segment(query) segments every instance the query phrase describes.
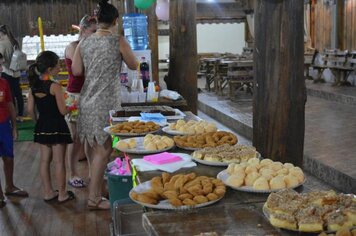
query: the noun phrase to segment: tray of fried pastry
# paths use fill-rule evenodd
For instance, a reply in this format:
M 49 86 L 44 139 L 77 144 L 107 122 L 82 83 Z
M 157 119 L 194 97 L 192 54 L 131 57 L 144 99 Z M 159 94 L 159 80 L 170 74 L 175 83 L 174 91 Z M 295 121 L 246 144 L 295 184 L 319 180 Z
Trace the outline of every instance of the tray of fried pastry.
M 137 203 L 147 207 L 158 209 L 181 210 L 203 207 L 213 204 L 221 199 L 225 195 L 226 189 L 224 184 L 219 180 L 215 178 L 204 176 L 199 176 L 194 173 L 171 175 L 164 172 L 161 176 L 157 176 L 148 181 L 145 182 L 138 185 L 131 190 L 129 194 L 130 198 Z

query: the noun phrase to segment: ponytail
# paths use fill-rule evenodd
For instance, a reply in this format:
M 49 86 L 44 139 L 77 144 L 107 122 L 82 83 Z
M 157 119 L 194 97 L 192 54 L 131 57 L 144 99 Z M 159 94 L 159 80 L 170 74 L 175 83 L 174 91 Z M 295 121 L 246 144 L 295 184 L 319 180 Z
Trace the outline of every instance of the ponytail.
M 17 40 L 14 37 L 11 31 L 7 25 L 1 25 L 0 28 L 0 32 L 1 32 L 8 36 L 9 39 L 13 47 L 15 47 L 17 49 L 19 48 L 19 44 Z
M 36 88 L 39 86 L 41 79 L 41 75 L 46 73 L 49 68 L 54 68 L 58 63 L 59 58 L 57 54 L 51 51 L 43 51 L 37 56 L 36 61 L 34 64 L 30 65 L 28 73 L 28 78 L 31 89 Z

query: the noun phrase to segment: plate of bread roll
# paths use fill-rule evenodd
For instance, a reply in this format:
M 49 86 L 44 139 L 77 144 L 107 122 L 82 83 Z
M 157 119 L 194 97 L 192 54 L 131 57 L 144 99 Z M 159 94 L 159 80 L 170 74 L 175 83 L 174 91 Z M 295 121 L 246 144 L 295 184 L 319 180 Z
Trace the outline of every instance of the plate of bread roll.
M 209 147 L 198 150 L 193 152 L 192 156 L 194 161 L 202 164 L 214 166 L 227 166 L 231 163 L 238 163 L 247 161 L 252 158 L 260 158 L 261 156 L 254 147 L 250 146 L 237 144 L 232 146 L 228 144 L 224 144 L 216 147 Z
M 192 120 L 187 121 L 183 120 L 178 120 L 177 122 L 173 123 L 171 123 L 167 126 L 161 129 L 166 133 L 172 135 L 188 135 L 199 134 L 218 131 L 217 130 L 217 128 L 215 124 L 211 122 L 208 122 L 204 120 L 198 120 L 200 121 Z
M 158 132 L 160 130 L 160 126 L 157 124 L 151 121 L 146 122 L 140 121 L 127 121 L 125 122 L 119 123 L 112 126 L 104 127 L 104 131 L 112 135 L 115 135 L 123 137 L 127 137 L 142 136 L 147 134 L 154 133 Z
M 294 231 L 313 233 L 319 233 L 323 231 L 329 233 L 345 229 L 351 230 L 356 228 L 356 195 L 339 193 L 338 195 L 335 191 L 314 191 L 301 194 L 291 189 L 287 189 L 272 193 L 271 193 L 263 207 L 263 213 L 273 226 Z
M 116 143 L 115 148 L 122 152 L 134 154 L 150 154 L 162 152 L 172 149 L 175 145 L 173 139 L 166 136 L 148 134 L 144 137 L 138 137 L 126 139 L 121 140 Z
M 229 164 L 228 168 L 222 171 L 218 174 L 217 178 L 221 180 L 228 186 L 236 190 L 248 192 L 261 193 L 269 193 L 278 191 L 282 189 L 291 188 L 296 188 L 302 185 L 305 181 L 305 177 L 301 168 L 297 167 L 290 163 L 275 162 L 269 159 L 265 159 L 261 160 L 257 158 L 252 158 L 247 161 L 238 164 L 234 163 Z
M 213 204 L 221 199 L 225 194 L 226 188 L 222 181 L 215 178 L 204 176 L 199 176 L 194 173 L 170 175 L 170 174 L 164 172 L 161 176 L 157 176 L 146 182 L 139 184 L 130 191 L 129 195 L 132 200 L 137 203 L 147 207 L 158 209 L 183 210 L 193 208 L 198 208 Z

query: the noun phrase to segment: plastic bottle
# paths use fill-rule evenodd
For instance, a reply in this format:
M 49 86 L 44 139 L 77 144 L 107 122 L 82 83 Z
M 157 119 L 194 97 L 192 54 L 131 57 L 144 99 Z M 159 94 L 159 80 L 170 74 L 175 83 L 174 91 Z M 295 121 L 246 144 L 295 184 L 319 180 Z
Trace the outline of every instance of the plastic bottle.
M 150 82 L 148 83 L 147 92 L 147 102 L 153 102 L 155 97 L 155 86 L 154 82 Z
M 145 89 L 147 88 L 150 81 L 149 65 L 145 59 L 145 57 L 141 57 L 141 60 L 139 68 L 140 70 L 140 76 L 142 80 L 143 84 L 143 86 Z
M 133 50 L 143 50 L 147 49 L 148 42 L 147 29 L 147 16 L 140 14 L 133 13 L 131 14 L 125 14 L 123 17 L 123 22 L 124 34 L 130 45 Z

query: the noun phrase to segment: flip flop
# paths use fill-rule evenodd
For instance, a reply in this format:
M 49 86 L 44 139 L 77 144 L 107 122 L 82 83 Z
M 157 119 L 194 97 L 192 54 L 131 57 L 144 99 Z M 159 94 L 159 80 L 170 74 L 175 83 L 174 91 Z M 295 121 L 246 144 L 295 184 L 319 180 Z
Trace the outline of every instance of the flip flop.
M 50 203 L 48 202 L 53 202 L 53 201 L 58 199 L 58 194 L 58 190 L 55 190 L 56 193 L 57 191 L 57 194 L 54 196 L 48 199 L 43 199 L 45 202 Z
M 87 206 L 89 209 L 90 210 L 109 210 L 110 208 L 111 207 L 107 208 L 106 208 L 102 206 L 100 206 L 101 203 L 105 201 L 107 201 L 109 200 L 103 197 L 99 197 L 101 198 L 97 201 L 91 200 L 93 199 L 88 199 L 88 203 Z M 92 205 L 88 204 L 91 203 L 92 203 Z
M 27 197 L 29 196 L 27 192 L 25 190 L 21 189 L 17 189 L 11 192 L 5 192 L 5 195 L 9 196 L 20 197 Z
M 73 187 L 76 188 L 82 188 L 87 186 L 83 179 L 82 179 L 78 177 L 75 177 L 73 178 L 69 180 L 68 179 L 68 184 Z
M 65 199 L 61 201 L 59 199 L 58 202 L 60 204 L 62 204 L 71 200 L 74 200 L 75 198 L 75 194 L 71 191 L 67 191 L 68 197 Z

